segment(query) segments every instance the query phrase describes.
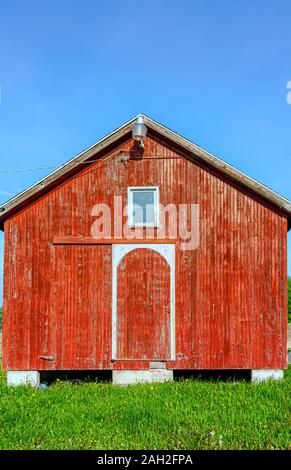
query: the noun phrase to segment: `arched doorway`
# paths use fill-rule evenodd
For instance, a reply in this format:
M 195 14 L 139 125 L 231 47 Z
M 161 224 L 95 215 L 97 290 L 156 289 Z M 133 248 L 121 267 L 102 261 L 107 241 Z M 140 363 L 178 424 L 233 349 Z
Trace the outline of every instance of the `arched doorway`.
M 113 245 L 113 287 L 112 326 L 112 357 L 116 360 L 149 360 L 154 361 L 175 359 L 174 308 L 174 268 L 175 250 L 174 245 Z

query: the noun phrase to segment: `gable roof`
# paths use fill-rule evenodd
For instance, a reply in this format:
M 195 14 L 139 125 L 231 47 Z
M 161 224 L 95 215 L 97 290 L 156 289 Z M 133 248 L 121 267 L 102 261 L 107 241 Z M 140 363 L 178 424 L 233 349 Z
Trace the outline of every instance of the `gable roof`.
M 249 176 L 185 138 L 144 114 L 141 114 L 147 127 L 155 133 L 183 150 L 197 161 L 201 161 L 225 175 L 231 180 L 250 190 L 262 199 L 269 202 L 287 216 L 290 224 L 291 218 L 291 202 Z M 57 183 L 62 180 L 82 163 L 86 161 L 127 135 L 131 133 L 132 127 L 138 116 L 136 116 L 100 140 L 65 163 L 38 182 L 10 199 L 0 207 L 0 227 L 3 231 L 3 225 L 5 220 L 21 207 L 35 199 L 49 189 L 53 183 Z

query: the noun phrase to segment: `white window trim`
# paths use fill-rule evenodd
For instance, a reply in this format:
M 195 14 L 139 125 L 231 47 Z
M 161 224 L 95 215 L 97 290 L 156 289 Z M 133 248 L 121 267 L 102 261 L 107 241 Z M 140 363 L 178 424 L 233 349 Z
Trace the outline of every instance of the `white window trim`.
M 159 186 L 146 186 L 142 187 L 138 186 L 139 187 L 133 186 L 135 187 L 128 187 L 128 203 L 127 207 L 128 213 L 128 227 L 159 227 L 159 207 L 160 203 L 159 190 Z M 133 192 L 137 191 L 154 191 L 154 199 L 155 219 L 156 219 L 154 223 L 148 222 L 134 223 L 133 218 Z

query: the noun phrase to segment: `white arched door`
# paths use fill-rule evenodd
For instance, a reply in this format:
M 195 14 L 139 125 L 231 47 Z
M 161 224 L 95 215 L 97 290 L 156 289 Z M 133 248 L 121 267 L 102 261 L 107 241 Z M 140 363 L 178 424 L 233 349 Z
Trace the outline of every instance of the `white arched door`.
M 149 360 L 154 361 L 175 359 L 175 244 L 119 244 L 113 245 L 112 286 L 112 360 Z

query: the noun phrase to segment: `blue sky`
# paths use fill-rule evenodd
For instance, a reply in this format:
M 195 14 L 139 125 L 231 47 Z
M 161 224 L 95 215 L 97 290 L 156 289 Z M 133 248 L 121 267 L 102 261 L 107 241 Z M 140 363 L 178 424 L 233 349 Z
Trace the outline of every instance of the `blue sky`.
M 291 104 L 287 103 L 287 83 L 291 78 L 291 2 L 286 0 L 270 1 L 183 0 L 111 1 L 40 1 L 0 0 L 0 77 L 1 93 L 0 116 L 0 203 L 30 185 L 48 173 L 49 169 L 15 173 L 2 171 L 44 167 L 56 167 L 139 112 L 144 112 L 214 153 L 291 200 Z M 1 283 L 2 285 L 3 236 L 1 232 L 0 241 Z M 289 256 L 288 270 L 291 275 L 291 261 Z

